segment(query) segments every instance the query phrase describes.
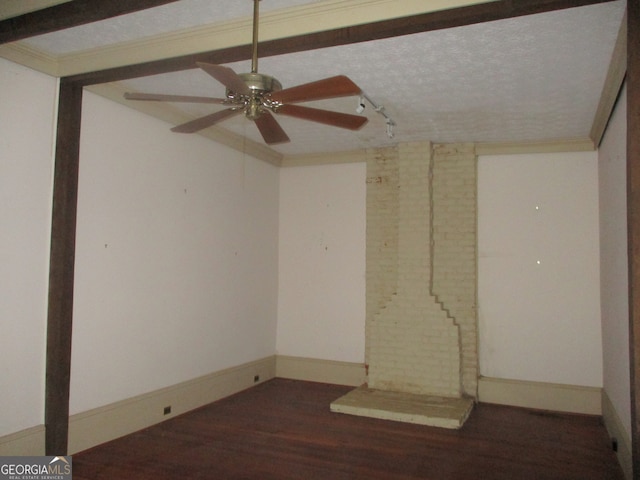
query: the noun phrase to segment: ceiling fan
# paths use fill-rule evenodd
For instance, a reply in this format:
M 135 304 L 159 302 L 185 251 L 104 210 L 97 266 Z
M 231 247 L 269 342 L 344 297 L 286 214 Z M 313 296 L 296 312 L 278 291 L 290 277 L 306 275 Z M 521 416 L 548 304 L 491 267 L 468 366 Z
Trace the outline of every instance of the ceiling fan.
M 285 89 L 278 80 L 270 76 L 258 73 L 258 30 L 259 0 L 254 0 L 253 25 L 253 38 L 251 72 L 238 74 L 230 68 L 225 66 L 198 62 L 197 66 L 226 87 L 225 98 L 141 93 L 125 93 L 124 97 L 129 100 L 204 103 L 226 105 L 228 108 L 173 127 L 172 131 L 182 133 L 193 133 L 209 127 L 241 113 L 256 124 L 265 142 L 270 145 L 290 142 L 289 138 L 272 114 L 274 113 L 357 131 L 369 121 L 366 117 L 298 105 L 303 102 L 350 96 L 361 95 L 361 90 L 354 82 L 344 75 L 335 76 Z

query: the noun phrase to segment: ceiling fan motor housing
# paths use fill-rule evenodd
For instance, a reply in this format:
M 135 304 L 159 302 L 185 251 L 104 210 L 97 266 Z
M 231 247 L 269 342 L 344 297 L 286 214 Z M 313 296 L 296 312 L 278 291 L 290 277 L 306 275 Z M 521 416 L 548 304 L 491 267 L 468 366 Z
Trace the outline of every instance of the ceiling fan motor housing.
M 264 103 L 262 97 L 265 95 L 282 89 L 282 85 L 278 80 L 271 76 L 262 74 L 255 72 L 250 73 L 242 73 L 238 75 L 244 82 L 250 91 L 249 95 L 242 93 L 238 93 L 228 88 L 226 90 L 226 96 L 230 99 L 244 98 L 246 109 L 245 114 L 249 119 L 254 120 L 258 118 L 261 114 Z
M 278 80 L 271 76 L 253 72 L 251 73 L 240 73 L 238 75 L 245 83 L 250 90 L 252 94 L 261 95 L 281 90 L 282 86 Z M 237 96 L 237 93 L 227 88 L 226 91 L 226 95 L 233 97 Z

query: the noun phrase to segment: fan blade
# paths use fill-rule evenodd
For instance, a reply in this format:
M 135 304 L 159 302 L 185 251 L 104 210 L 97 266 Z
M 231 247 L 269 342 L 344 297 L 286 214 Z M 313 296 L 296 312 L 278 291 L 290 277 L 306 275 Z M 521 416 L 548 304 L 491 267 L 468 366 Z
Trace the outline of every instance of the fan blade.
M 200 103 L 222 104 L 229 103 L 229 99 L 195 96 L 173 95 L 160 94 L 138 93 L 130 93 L 128 92 L 124 94 L 124 98 L 128 100 L 153 101 L 183 102 Z
M 359 95 L 362 91 L 354 82 L 344 75 L 324 79 L 274 92 L 270 94 L 271 100 L 282 103 L 294 103 L 340 97 L 355 95 Z
M 243 109 L 239 108 L 232 108 L 223 110 L 182 124 L 172 128 L 171 131 L 179 133 L 193 133 L 211 126 L 226 119 L 243 112 Z
M 271 145 L 289 142 L 290 139 L 274 117 L 267 111 L 263 111 L 259 117 L 255 121 L 256 124 L 265 142 L 269 145 Z
M 250 89 L 242 79 L 235 71 L 228 67 L 200 62 L 196 62 L 199 67 L 211 76 L 217 80 L 230 90 L 239 94 L 248 95 L 251 93 Z
M 353 130 L 357 130 L 363 127 L 368 121 L 367 117 L 319 109 L 296 105 L 291 105 L 285 104 L 276 109 L 277 113 L 297 118 L 316 122 L 332 126 Z

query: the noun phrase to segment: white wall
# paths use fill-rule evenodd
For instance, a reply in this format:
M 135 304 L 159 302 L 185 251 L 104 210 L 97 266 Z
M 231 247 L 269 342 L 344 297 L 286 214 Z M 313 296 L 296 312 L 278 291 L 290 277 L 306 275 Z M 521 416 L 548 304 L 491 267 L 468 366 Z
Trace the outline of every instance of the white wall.
M 629 342 L 628 279 L 626 185 L 626 87 L 621 94 L 599 150 L 600 212 L 601 278 L 602 325 L 604 364 L 604 387 L 630 439 L 631 434 Z
M 278 254 L 278 169 L 195 135 L 172 134 L 167 124 L 86 92 L 83 111 L 78 209 L 70 413 L 76 413 L 274 354 L 276 334 Z
M 0 429 L 1 435 L 42 424 L 44 413 L 45 332 L 47 309 L 48 268 L 52 187 L 52 144 L 57 87 L 55 79 L 4 60 L 0 58 L 0 83 L 3 92 L 0 97 L 0 212 L 0 319 L 2 342 L 0 353 Z
M 306 167 L 282 168 L 280 176 L 280 230 L 279 299 L 277 349 L 278 354 L 359 363 L 364 362 L 365 294 L 366 165 L 361 163 Z
M 600 303 L 597 154 L 592 152 L 534 155 L 481 156 L 478 165 L 478 218 L 479 282 L 478 289 L 481 374 L 489 377 L 598 387 L 602 386 L 602 345 L 600 319 Z
M 79 202 L 71 406 L 72 414 L 277 352 L 286 355 L 355 362 L 364 361 L 365 273 L 365 164 L 352 164 L 278 169 L 198 137 L 171 134 L 166 124 L 86 93 L 83 123 Z M 486 376 L 597 386 L 602 384 L 597 221 L 597 168 L 594 153 L 529 156 L 483 157 L 479 161 L 480 320 L 481 373 Z M 2 299 L 0 306 L 4 348 L 0 349 L 0 406 L 12 415 L 0 415 L 0 435 L 42 424 L 53 136 L 56 80 L 0 59 L 0 81 L 9 95 L 0 95 L 0 194 L 2 198 Z M 626 266 L 621 242 L 606 242 L 608 227 L 603 228 L 603 295 L 605 388 L 623 417 L 628 410 L 625 314 L 620 273 Z M 620 201 L 620 128 L 624 113 L 616 113 L 601 149 L 602 208 Z M 619 237 L 621 215 L 612 227 Z

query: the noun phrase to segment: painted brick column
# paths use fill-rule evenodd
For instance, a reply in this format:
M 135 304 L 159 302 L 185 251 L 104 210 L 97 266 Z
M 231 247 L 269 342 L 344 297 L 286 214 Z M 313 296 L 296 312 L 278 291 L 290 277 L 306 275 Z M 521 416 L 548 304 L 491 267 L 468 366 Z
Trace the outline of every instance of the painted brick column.
M 460 330 L 462 380 L 463 394 L 477 399 L 478 378 L 479 374 L 477 313 L 477 159 L 474 144 L 440 144 L 433 147 L 432 204 L 432 292 L 455 321 Z
M 432 146 L 428 143 L 399 144 L 395 149 L 368 152 L 367 227 L 367 306 L 366 345 L 369 388 L 439 396 L 458 397 L 462 395 L 461 362 L 462 357 L 460 328 L 431 292 L 433 239 L 432 232 L 433 213 L 432 204 L 434 200 L 430 177 L 433 171 Z
M 433 145 L 429 143 L 409 143 L 390 148 L 367 151 L 367 294 L 366 357 L 369 387 L 374 389 L 452 397 L 467 396 L 477 398 L 478 366 L 476 298 L 477 286 L 476 218 L 477 214 L 476 173 L 476 157 L 473 144 Z
M 398 148 L 367 150 L 367 180 L 366 231 L 366 304 L 367 318 L 380 311 L 397 291 L 398 261 L 398 188 L 399 184 L 398 155 Z

